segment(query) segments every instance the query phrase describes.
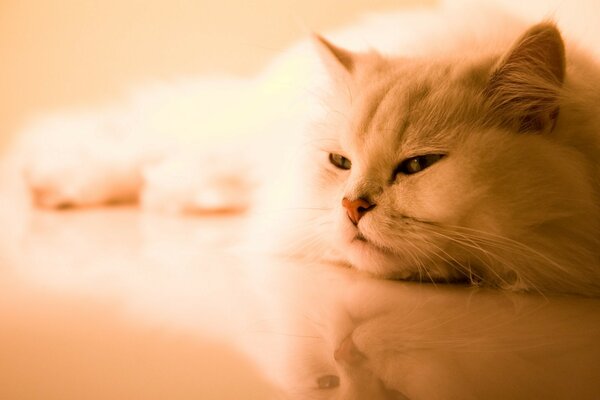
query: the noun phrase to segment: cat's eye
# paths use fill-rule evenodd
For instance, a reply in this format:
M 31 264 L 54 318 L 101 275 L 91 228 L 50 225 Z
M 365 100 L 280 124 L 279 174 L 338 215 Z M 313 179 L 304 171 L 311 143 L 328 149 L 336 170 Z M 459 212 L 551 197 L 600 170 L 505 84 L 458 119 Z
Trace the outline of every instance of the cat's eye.
M 429 154 L 425 155 L 408 158 L 401 162 L 395 171 L 394 176 L 399 173 L 407 175 L 411 175 L 419 172 L 429 167 L 444 157 L 444 154 Z
M 339 154 L 331 153 L 329 155 L 329 161 L 336 167 L 340 169 L 347 170 L 351 169 L 351 161 L 345 157 Z

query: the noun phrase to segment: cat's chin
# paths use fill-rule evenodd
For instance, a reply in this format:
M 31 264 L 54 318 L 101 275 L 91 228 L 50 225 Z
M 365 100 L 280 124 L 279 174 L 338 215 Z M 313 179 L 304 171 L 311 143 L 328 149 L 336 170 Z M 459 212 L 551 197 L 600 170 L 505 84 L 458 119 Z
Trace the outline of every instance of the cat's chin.
M 458 283 L 463 283 L 469 281 L 468 277 L 459 273 L 454 269 L 446 265 L 433 265 L 416 261 L 408 255 L 404 256 L 381 248 L 370 242 L 358 239 L 346 244 L 340 248 L 341 252 L 345 255 L 348 263 L 354 268 L 358 270 L 381 278 L 423 282 Z
M 445 264 L 431 264 L 431 258 L 428 257 L 428 262 L 416 260 L 414 256 L 404 254 L 399 250 L 395 251 L 379 246 L 359 232 L 354 231 L 347 236 L 345 240 L 338 242 L 338 249 L 347 263 L 357 270 L 382 278 L 426 282 L 460 283 L 468 281 L 467 277 L 460 273 L 454 268 Z
M 352 236 L 337 245 L 340 252 L 349 264 L 355 269 L 385 278 L 410 279 L 413 273 L 412 268 L 408 267 L 403 257 L 379 246 L 370 241 L 360 233 L 356 233 Z

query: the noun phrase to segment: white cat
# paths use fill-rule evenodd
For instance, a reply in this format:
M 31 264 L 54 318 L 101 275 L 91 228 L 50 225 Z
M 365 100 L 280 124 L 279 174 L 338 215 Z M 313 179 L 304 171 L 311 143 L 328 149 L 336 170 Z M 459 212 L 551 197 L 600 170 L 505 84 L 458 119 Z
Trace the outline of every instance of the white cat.
M 25 175 L 35 202 L 48 207 L 93 205 L 138 198 L 149 208 L 198 212 L 237 210 L 254 207 L 252 243 L 266 243 L 286 255 L 332 260 L 381 277 L 429 281 L 461 281 L 513 289 L 600 295 L 600 189 L 598 179 L 600 151 L 600 70 L 592 58 L 569 43 L 565 46 L 560 31 L 550 21 L 527 27 L 516 19 L 492 13 L 453 15 L 415 12 L 392 16 L 346 33 L 346 39 L 369 37 L 392 57 L 376 51 L 350 52 L 319 37 L 314 39 L 331 78 L 331 87 L 306 44 L 297 45 L 254 81 L 208 80 L 146 91 L 122 106 L 42 123 L 31 131 L 38 148 L 26 164 Z M 206 133 L 232 138 L 207 150 Z M 183 132 L 184 139 L 173 139 L 172 131 Z M 48 130 L 64 138 L 49 139 Z
M 444 41 L 446 48 L 420 57 L 385 57 L 375 53 L 351 53 L 320 38 L 321 52 L 339 88 L 328 104 L 332 104 L 325 128 L 311 130 L 311 145 L 304 148 L 299 172 L 290 179 L 299 190 L 290 189 L 287 204 L 294 215 L 286 225 L 292 232 L 282 243 L 292 243 L 283 253 L 315 254 L 379 276 L 424 281 L 464 280 L 507 288 L 598 295 L 600 287 L 600 193 L 597 179 L 600 153 L 599 121 L 596 117 L 600 91 L 600 74 L 594 61 L 570 46 L 565 50 L 561 34 L 552 23 L 540 23 L 515 34 L 519 25 L 513 22 L 494 36 L 482 30 L 479 37 Z

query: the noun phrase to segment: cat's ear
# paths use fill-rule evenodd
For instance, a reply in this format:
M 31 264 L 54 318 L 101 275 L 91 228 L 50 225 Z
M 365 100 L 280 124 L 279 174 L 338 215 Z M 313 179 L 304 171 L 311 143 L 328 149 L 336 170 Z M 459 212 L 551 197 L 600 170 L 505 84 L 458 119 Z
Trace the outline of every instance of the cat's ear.
M 503 124 L 520 132 L 538 133 L 552 130 L 559 112 L 559 100 L 561 89 L 565 76 L 565 55 L 564 44 L 559 31 L 553 23 L 545 22 L 533 26 L 523 34 L 506 56 L 502 60 L 489 79 L 485 93 L 491 105 L 494 118 L 499 118 Z
M 333 78 L 347 81 L 352 80 L 352 76 L 356 71 L 357 62 L 360 56 L 349 51 L 336 46 L 318 34 L 313 33 L 312 38 L 321 59 L 324 64 Z

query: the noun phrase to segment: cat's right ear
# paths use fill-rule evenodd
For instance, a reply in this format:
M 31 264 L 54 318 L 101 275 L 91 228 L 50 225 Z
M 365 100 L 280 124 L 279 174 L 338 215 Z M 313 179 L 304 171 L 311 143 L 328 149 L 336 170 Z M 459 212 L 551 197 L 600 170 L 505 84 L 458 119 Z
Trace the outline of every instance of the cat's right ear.
M 336 46 L 321 36 L 313 32 L 312 39 L 315 44 L 323 62 L 327 65 L 328 68 L 333 68 L 337 72 L 343 71 L 350 74 L 355 70 L 355 55 L 349 51 Z
M 312 38 L 321 59 L 323 63 L 332 77 L 337 80 L 342 80 L 347 82 L 352 80 L 353 75 L 356 71 L 357 60 L 359 56 L 356 54 L 336 46 L 318 34 L 313 33 Z

